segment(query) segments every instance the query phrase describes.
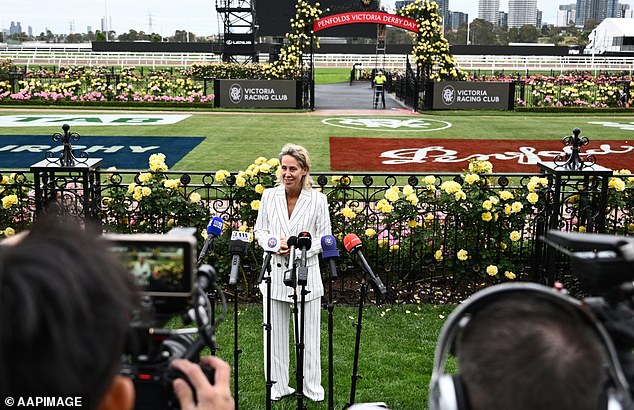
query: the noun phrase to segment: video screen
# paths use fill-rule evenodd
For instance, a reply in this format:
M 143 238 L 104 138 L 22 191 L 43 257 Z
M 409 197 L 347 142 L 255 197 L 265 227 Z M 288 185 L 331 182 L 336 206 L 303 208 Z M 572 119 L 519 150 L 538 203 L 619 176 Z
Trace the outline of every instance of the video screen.
M 112 243 L 109 248 L 118 258 L 134 278 L 142 294 L 153 296 L 162 296 L 187 297 L 191 295 L 193 284 L 193 257 L 192 244 L 188 241 L 168 240 L 166 236 L 160 234 L 160 240 L 143 240 L 133 235 L 119 235 L 115 240 L 109 239 Z

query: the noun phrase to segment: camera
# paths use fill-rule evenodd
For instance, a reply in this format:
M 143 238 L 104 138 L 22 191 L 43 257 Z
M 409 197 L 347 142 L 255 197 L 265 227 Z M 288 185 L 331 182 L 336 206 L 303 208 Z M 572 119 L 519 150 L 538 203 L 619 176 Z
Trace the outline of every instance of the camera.
M 571 271 L 579 278 L 581 290 L 591 295 L 582 299 L 607 331 L 616 349 L 619 361 L 634 397 L 634 239 L 616 235 L 567 232 L 552 230 L 546 236 L 541 238 L 543 242 L 569 257 Z
M 215 270 L 209 265 L 196 266 L 196 241 L 191 231 L 181 229 L 165 234 L 104 234 L 109 247 L 134 278 L 138 288 L 139 303 L 130 324 L 128 341 L 122 359 L 120 372 L 134 381 L 136 396 L 135 409 L 179 409 L 179 403 L 173 391 L 172 384 L 174 379 L 181 378 L 189 383 L 186 377 L 172 368 L 170 363 L 175 359 L 198 361 L 202 349 L 207 346 L 215 350 L 215 323 L 211 323 L 210 303 L 206 292 L 212 289 L 221 292 L 215 285 Z M 185 323 L 196 322 L 197 326 L 183 329 L 168 329 L 164 326 L 179 314 Z M 213 369 L 201 366 L 209 381 L 213 383 Z

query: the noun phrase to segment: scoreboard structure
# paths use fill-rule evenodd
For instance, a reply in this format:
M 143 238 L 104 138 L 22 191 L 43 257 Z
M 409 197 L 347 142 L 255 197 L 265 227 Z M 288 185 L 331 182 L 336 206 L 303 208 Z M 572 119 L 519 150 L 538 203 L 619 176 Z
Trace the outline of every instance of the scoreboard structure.
M 295 5 L 297 0 L 267 0 L 255 2 L 256 20 L 258 27 L 257 36 L 263 36 L 282 37 L 287 33 L 291 31 L 290 23 L 290 19 L 294 18 L 296 14 Z M 380 7 L 380 0 L 312 0 L 310 4 L 320 3 L 320 9 L 324 10 L 323 18 L 329 15 L 359 11 L 379 11 Z M 319 35 L 323 37 L 349 37 L 376 38 L 377 34 L 376 24 L 352 24 L 330 28 L 320 31 Z

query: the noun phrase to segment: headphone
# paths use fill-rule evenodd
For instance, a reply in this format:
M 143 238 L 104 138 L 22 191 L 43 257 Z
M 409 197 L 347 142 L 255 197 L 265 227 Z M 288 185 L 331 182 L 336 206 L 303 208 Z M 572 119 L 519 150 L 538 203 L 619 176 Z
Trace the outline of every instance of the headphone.
M 499 299 L 513 294 L 534 296 L 550 302 L 563 310 L 574 311 L 596 334 L 603 348 L 609 378 L 602 407 L 608 410 L 617 410 L 631 408 L 632 402 L 629 391 L 629 385 L 617 356 L 617 352 L 609 335 L 603 326 L 585 306 L 582 302 L 556 290 L 536 283 L 506 283 L 494 285 L 477 292 L 452 312 L 444 324 L 437 342 L 429 390 L 429 409 L 434 410 L 469 410 L 469 400 L 463 380 L 459 374 L 445 374 L 445 368 L 449 354 L 453 352 L 456 342 L 472 316 L 484 307 Z

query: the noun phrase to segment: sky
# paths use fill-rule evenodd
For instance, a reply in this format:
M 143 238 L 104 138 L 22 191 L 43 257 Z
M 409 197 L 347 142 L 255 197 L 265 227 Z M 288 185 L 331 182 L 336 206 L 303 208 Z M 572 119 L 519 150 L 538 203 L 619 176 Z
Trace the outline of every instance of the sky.
M 53 1 L 35 0 L 3 0 L 0 9 L 0 28 L 8 30 L 12 21 L 21 22 L 22 30 L 28 33 L 28 26 L 32 27 L 34 36 L 48 29 L 54 33 L 67 34 L 71 32 L 86 32 L 89 25 L 93 31 L 101 30 L 101 20 L 104 15 L 110 16 L 111 28 L 118 34 L 126 33 L 131 29 L 148 33 L 155 32 L 165 36 L 172 36 L 176 30 L 187 30 L 199 36 L 215 34 L 222 30 L 218 23 L 218 15 L 215 9 L 216 0 L 90 0 L 57 0 Z M 543 22 L 555 23 L 558 5 L 575 3 L 575 0 L 537 0 L 537 8 L 543 11 Z M 468 13 L 470 21 L 477 17 L 478 0 L 449 0 L 449 10 Z M 394 0 L 382 0 L 382 4 L 389 11 L 394 11 Z M 508 11 L 508 0 L 500 0 L 500 11 Z M 264 3 L 268 0 L 257 0 Z

